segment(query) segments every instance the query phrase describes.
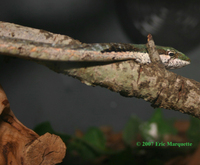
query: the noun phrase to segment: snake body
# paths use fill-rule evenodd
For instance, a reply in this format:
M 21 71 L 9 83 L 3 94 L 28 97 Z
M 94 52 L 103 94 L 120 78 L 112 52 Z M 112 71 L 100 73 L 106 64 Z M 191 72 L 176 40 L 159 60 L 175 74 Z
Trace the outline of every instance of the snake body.
M 134 60 L 139 63 L 146 64 L 151 63 L 151 61 L 147 49 L 146 45 L 142 44 L 133 44 L 111 43 L 98 43 L 88 44 L 84 43 L 66 44 L 46 43 L 42 42 L 36 42 L 31 40 L 15 38 L 8 37 L 4 37 L 0 37 L 1 52 L 11 55 L 16 56 L 23 58 L 28 58 L 40 60 L 64 61 L 83 62 L 109 62 L 127 60 Z M 160 56 L 161 60 L 167 69 L 175 69 L 183 67 L 190 64 L 190 59 L 184 54 L 175 49 L 170 47 L 156 46 L 158 52 Z
M 100 52 L 106 55 L 110 53 L 118 53 L 122 52 L 127 55 L 126 56 L 126 57 L 131 56 L 135 56 L 135 58 L 134 58 L 137 62 L 145 64 L 151 63 L 147 49 L 146 45 L 144 44 L 131 44 L 111 43 L 95 43 L 93 44 L 83 44 L 75 46 L 72 48 L 70 48 L 76 50 L 95 51 Z M 156 47 L 158 52 L 160 56 L 161 60 L 167 69 L 175 69 L 183 67 L 190 64 L 190 60 L 186 55 L 179 51 L 171 47 L 157 46 Z

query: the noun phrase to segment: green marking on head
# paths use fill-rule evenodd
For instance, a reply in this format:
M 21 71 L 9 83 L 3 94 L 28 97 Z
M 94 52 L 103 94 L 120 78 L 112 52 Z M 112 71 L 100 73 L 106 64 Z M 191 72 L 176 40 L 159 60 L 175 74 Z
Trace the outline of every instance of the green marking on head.
M 172 56 L 175 58 L 177 58 L 181 60 L 188 61 L 190 62 L 191 61 L 189 57 L 188 57 L 183 53 L 171 47 L 157 46 L 156 45 L 157 51 L 158 49 L 159 54 L 164 54 Z
M 156 47 L 158 51 L 159 54 L 162 55 L 160 54 L 165 55 L 170 55 L 171 57 L 186 61 L 190 61 L 189 62 L 191 61 L 186 55 L 179 51 L 171 47 L 159 46 L 156 45 Z M 131 45 L 135 48 L 134 50 L 141 52 L 147 53 L 145 52 L 147 52 L 147 48 L 145 44 L 133 44 Z

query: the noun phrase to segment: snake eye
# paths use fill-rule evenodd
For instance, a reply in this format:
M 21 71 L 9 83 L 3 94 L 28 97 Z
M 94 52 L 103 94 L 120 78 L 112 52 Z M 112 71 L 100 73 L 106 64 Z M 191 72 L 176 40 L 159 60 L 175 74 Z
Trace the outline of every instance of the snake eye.
M 174 53 L 170 51 L 169 50 L 167 54 L 170 56 L 174 56 Z

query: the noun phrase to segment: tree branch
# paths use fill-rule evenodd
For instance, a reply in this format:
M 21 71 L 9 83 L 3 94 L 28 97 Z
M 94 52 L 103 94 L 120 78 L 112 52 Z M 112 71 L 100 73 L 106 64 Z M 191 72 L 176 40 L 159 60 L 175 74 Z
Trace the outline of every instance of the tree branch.
M 149 102 L 151 102 L 153 107 L 159 107 L 169 109 L 173 109 L 185 113 L 187 113 L 200 118 L 199 108 L 200 106 L 200 84 L 193 80 L 185 78 L 169 71 L 164 68 L 156 54 L 155 48 L 151 43 L 152 41 L 149 35 L 148 49 L 152 63 L 146 65 L 136 62 L 136 57 L 133 58 L 130 52 L 119 52 L 105 54 L 105 61 L 99 62 L 93 61 L 93 57 L 98 58 L 103 54 L 98 52 L 89 52 L 84 49 L 73 51 L 68 46 L 75 46 L 82 43 L 67 36 L 55 34 L 41 30 L 29 28 L 12 24 L 0 22 L 1 34 L 4 38 L 1 37 L 0 42 L 0 53 L 12 56 L 14 55 L 21 58 L 28 58 L 36 61 L 44 65 L 57 72 L 67 74 L 78 79 L 85 84 L 94 86 L 98 85 L 119 93 L 124 96 L 141 98 Z M 80 59 L 80 61 L 92 61 L 90 62 L 68 62 L 74 59 Z M 57 48 L 54 45 L 60 43 L 64 46 Z M 25 41 L 19 40 L 20 39 L 25 39 Z M 26 40 L 32 40 L 31 42 Z

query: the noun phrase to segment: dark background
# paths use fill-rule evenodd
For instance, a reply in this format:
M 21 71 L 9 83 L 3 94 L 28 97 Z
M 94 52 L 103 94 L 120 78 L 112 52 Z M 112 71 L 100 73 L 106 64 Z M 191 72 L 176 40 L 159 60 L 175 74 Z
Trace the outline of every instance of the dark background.
M 200 81 L 199 74 L 199 64 L 200 60 L 199 55 L 200 47 L 197 39 L 199 34 L 199 15 L 193 14 L 194 10 L 189 3 L 182 6 L 180 6 L 179 11 L 174 3 L 174 8 L 160 4 L 156 7 L 144 2 L 139 4 L 129 4 L 130 2 L 123 1 L 125 5 L 120 2 L 115 1 L 73 0 L 33 0 L 1 0 L 0 5 L 0 20 L 49 31 L 56 33 L 64 34 L 84 42 L 110 42 L 133 43 L 145 43 L 146 37 L 148 30 L 153 34 L 156 44 L 172 46 L 187 54 L 192 59 L 192 64 L 184 68 L 172 71 L 185 77 L 191 78 Z M 80 81 L 66 75 L 56 73 L 45 67 L 36 63 L 19 59 L 12 59 L 7 62 L 1 59 L 0 72 L 0 83 L 3 87 L 11 104 L 11 108 L 16 116 L 23 124 L 32 129 L 35 125 L 45 121 L 50 121 L 55 130 L 71 134 L 78 128 L 84 131 L 91 126 L 97 126 L 108 125 L 113 127 L 117 131 L 122 130 L 125 124 L 131 115 L 136 115 L 145 120 L 149 119 L 154 111 L 150 104 L 141 99 L 123 97 L 116 93 L 100 87 L 91 87 L 81 83 Z M 190 116 L 171 110 L 162 110 L 166 118 L 188 119 Z M 191 5 L 198 7 L 198 4 Z M 187 14 L 185 9 L 189 9 Z

